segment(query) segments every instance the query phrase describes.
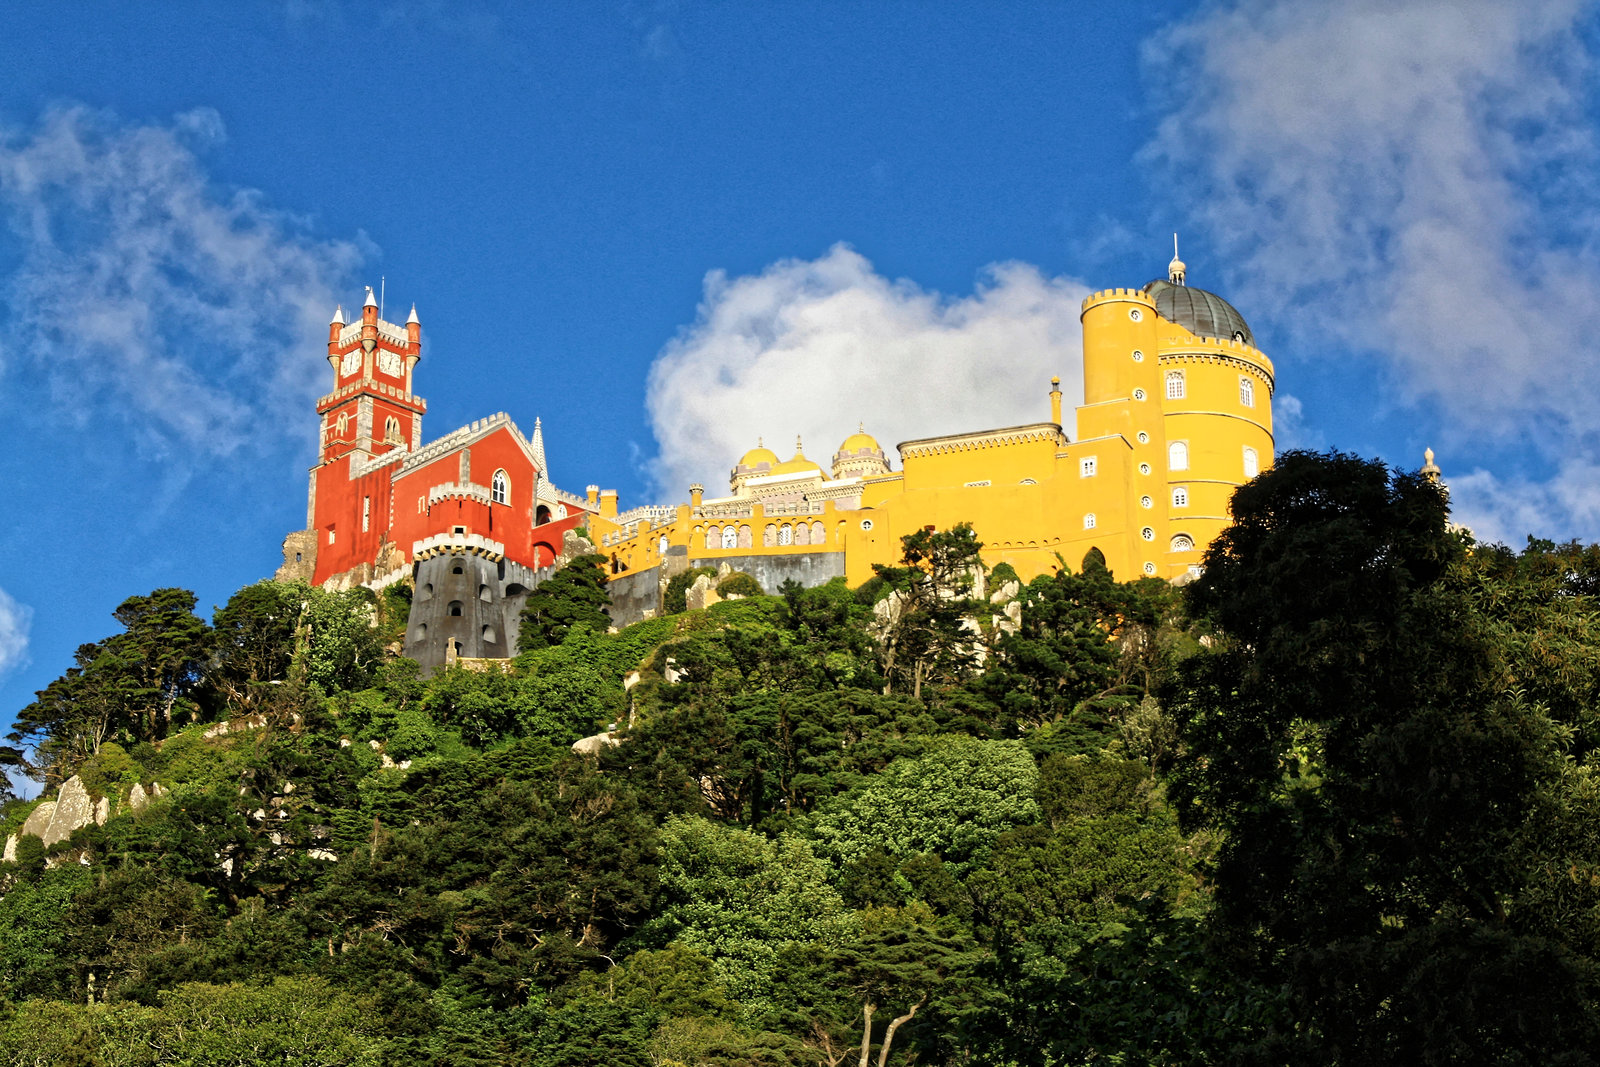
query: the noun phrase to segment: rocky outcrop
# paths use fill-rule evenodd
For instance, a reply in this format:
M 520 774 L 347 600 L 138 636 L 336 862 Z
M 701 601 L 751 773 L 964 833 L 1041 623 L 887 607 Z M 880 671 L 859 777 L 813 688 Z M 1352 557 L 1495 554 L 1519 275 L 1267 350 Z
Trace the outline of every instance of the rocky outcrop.
M 111 815 L 111 798 L 93 799 L 78 776 L 74 775 L 62 783 L 56 798 L 38 803 L 20 829 L 6 839 L 3 856 L 6 862 L 15 862 L 17 845 L 22 836 L 32 835 L 39 837 L 47 849 L 67 840 L 76 830 L 91 823 L 102 826 Z M 140 784 L 134 784 L 125 803 L 129 811 L 139 811 L 151 798 L 165 792 L 159 784 L 153 784 L 148 794 Z

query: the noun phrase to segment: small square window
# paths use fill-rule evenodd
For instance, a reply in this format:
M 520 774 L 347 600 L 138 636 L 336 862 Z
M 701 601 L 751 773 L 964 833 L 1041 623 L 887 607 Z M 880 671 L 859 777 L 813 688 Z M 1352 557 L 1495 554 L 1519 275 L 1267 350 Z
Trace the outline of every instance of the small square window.
M 1085 457 L 1080 460 L 1080 477 L 1092 477 L 1096 475 L 1096 457 Z

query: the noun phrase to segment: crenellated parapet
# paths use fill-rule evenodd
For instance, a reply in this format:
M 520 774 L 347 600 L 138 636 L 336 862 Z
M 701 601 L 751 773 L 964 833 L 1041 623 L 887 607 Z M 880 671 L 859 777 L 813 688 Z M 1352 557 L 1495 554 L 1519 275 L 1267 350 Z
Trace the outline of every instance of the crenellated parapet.
M 492 502 L 492 495 L 489 487 L 473 483 L 449 482 L 431 487 L 428 491 L 427 500 L 430 508 L 443 501 L 451 499 L 470 500 L 489 506 Z
M 443 555 L 459 553 L 484 557 L 494 561 L 502 560 L 505 556 L 505 544 L 475 534 L 454 532 L 434 535 L 412 544 L 412 557 L 414 561 L 420 561 Z

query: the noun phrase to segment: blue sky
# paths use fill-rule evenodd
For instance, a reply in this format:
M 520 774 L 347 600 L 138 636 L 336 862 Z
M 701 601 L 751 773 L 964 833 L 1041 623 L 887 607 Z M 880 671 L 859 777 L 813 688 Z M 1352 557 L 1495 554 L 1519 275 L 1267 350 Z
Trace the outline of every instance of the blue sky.
M 1596 151 L 1596 11 L 1590 3 L 1152 3 L 1136 5 L 1009 3 L 296 3 L 12 4 L 0 9 L 0 700 L 6 717 L 67 666 L 76 645 L 109 634 L 118 601 L 163 585 L 193 588 L 204 611 L 275 568 L 282 535 L 302 525 L 328 315 L 386 277 L 387 317 L 400 321 L 415 301 L 425 332 L 417 389 L 429 399 L 428 437 L 499 409 L 544 428 L 556 483 L 618 488 L 623 505 L 680 500 L 695 477 L 714 487 L 755 435 L 825 458 L 859 420 L 885 440 L 1041 418 L 1052 373 L 1077 388 L 1077 303 L 1090 288 L 1139 285 L 1163 272 L 1177 230 L 1193 282 L 1237 304 L 1278 369 L 1279 446 L 1340 447 L 1414 468 L 1432 444 L 1452 486 L 1458 516 L 1489 539 L 1596 537 L 1600 513 L 1594 320 L 1600 301 Z

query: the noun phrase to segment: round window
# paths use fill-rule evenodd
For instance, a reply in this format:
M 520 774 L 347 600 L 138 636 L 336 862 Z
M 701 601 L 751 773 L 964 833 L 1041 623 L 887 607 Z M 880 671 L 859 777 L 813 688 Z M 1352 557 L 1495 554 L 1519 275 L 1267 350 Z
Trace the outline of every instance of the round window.
M 1140 501 L 1141 507 L 1145 508 L 1149 508 L 1153 506 L 1153 499 L 1149 496 L 1143 496 Z
M 1141 530 L 1141 537 L 1147 541 L 1153 541 L 1155 536 L 1154 528 L 1146 527 Z
M 1140 431 L 1137 435 L 1138 442 L 1142 444 L 1147 444 L 1150 440 L 1148 432 Z
M 1142 362 L 1144 358 L 1144 353 L 1140 350 L 1134 350 L 1132 353 L 1132 358 L 1134 362 Z
M 863 519 L 860 523 L 860 528 L 864 531 L 869 531 L 873 529 L 873 521 L 870 519 Z
M 1141 463 L 1139 466 L 1139 472 L 1143 475 L 1149 475 L 1151 472 L 1151 466 L 1147 463 Z
M 1156 571 L 1156 565 L 1152 562 L 1146 562 L 1143 567 L 1143 570 L 1146 575 L 1155 575 Z
M 1129 310 L 1129 316 L 1130 320 L 1136 322 L 1141 321 L 1142 317 L 1142 311 L 1138 308 L 1134 308 Z
M 1133 390 L 1133 399 L 1136 401 L 1144 401 L 1146 398 L 1146 392 L 1141 388 Z

